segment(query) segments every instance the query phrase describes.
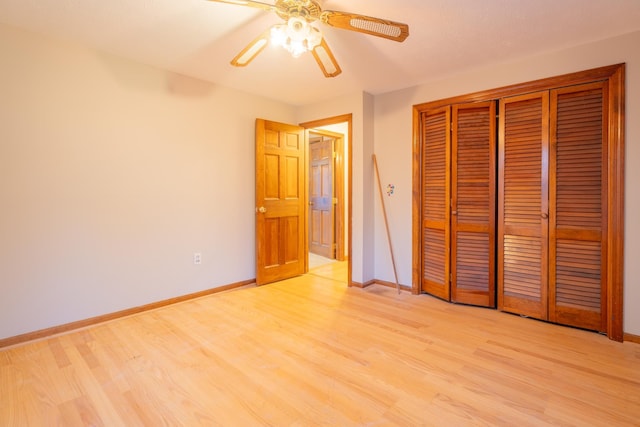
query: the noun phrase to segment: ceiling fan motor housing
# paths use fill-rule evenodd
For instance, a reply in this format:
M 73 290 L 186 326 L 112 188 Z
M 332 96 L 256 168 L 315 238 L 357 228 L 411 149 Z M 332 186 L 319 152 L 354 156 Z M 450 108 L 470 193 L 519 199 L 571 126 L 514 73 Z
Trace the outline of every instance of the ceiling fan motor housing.
M 317 20 L 321 17 L 322 10 L 318 2 L 314 0 L 277 0 L 275 4 L 276 14 L 285 21 L 292 17 L 297 17 L 302 18 L 310 22 Z

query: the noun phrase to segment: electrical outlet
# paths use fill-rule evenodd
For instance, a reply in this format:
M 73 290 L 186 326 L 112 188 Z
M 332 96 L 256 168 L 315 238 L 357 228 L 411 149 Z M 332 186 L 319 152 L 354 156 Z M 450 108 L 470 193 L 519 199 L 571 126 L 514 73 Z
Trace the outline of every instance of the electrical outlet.
M 200 265 L 202 261 L 201 253 L 194 253 L 193 260 L 193 261 L 195 265 Z

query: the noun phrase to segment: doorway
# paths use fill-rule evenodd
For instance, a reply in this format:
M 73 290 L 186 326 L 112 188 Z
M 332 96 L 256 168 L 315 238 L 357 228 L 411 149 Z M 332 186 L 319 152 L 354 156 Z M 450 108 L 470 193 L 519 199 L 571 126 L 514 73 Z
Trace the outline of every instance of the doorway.
M 310 267 L 314 264 L 311 260 L 315 257 L 333 260 L 344 258 L 344 240 L 338 231 L 344 229 L 344 216 L 336 214 L 339 205 L 344 203 L 344 191 L 338 191 L 338 188 L 344 188 L 344 183 L 341 158 L 343 151 L 343 134 L 322 130 L 314 130 L 309 132 L 308 142 L 309 146 L 309 202 L 308 200 L 309 210 L 308 214 L 309 220 L 308 236 L 310 261 Z
M 350 114 L 301 124 L 308 131 L 308 168 L 309 172 L 308 223 L 308 244 L 309 256 L 308 263 L 309 269 L 340 262 L 346 263 L 347 283 L 351 284 L 351 264 L 350 260 L 351 244 L 351 122 L 352 116 Z

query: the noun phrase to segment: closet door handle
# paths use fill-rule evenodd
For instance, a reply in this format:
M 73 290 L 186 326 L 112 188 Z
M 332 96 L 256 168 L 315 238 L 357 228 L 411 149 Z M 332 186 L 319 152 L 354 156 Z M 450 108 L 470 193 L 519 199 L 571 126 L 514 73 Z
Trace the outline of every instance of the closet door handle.
M 457 213 L 457 210 L 454 210 L 450 213 L 453 215 L 457 215 L 458 211 Z
M 548 213 L 542 213 L 541 215 L 542 219 L 546 219 L 545 220 L 549 218 L 549 217 Z

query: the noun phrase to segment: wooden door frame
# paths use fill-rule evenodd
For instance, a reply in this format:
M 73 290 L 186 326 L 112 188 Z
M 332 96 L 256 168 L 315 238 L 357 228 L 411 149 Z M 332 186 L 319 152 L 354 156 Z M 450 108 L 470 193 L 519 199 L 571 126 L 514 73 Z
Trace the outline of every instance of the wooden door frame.
M 624 341 L 623 320 L 624 258 L 624 184 L 625 140 L 624 136 L 625 124 L 625 63 L 612 65 L 478 92 L 434 101 L 413 106 L 413 191 L 412 200 L 413 246 L 412 292 L 419 295 L 422 284 L 421 226 L 422 222 L 422 190 L 421 167 L 423 159 L 421 143 L 422 139 L 421 118 L 423 112 L 447 105 L 495 100 L 505 97 L 599 81 L 607 81 L 609 93 L 609 116 L 605 119 L 609 121 L 608 172 L 608 182 L 607 219 L 608 223 L 607 250 L 607 313 L 607 335 L 611 340 Z
M 352 280 L 352 211 L 352 153 L 353 137 L 352 126 L 353 114 L 345 114 L 337 116 L 301 123 L 299 125 L 307 130 L 307 135 L 312 129 L 332 125 L 343 123 L 347 123 L 348 132 L 346 136 L 347 140 L 346 147 L 347 157 L 345 166 L 345 161 L 344 156 L 337 156 L 335 164 L 335 169 L 336 179 L 335 186 L 336 198 L 338 198 L 338 205 L 336 208 L 336 259 L 342 261 L 346 259 L 348 263 L 348 285 L 351 286 Z M 342 147 L 336 147 L 336 152 L 341 153 L 345 152 L 345 142 L 343 137 L 342 142 Z M 345 212 L 344 203 L 345 198 L 347 201 L 347 224 L 344 223 Z M 346 231 L 347 241 L 347 249 L 345 255 L 344 241 Z M 344 184 L 346 178 L 348 191 L 346 195 L 344 193 Z M 308 181 L 306 184 L 306 199 L 308 204 Z M 305 226 L 308 231 L 308 216 Z M 308 138 L 306 138 L 307 152 L 308 150 Z M 346 169 L 346 177 L 344 175 Z

